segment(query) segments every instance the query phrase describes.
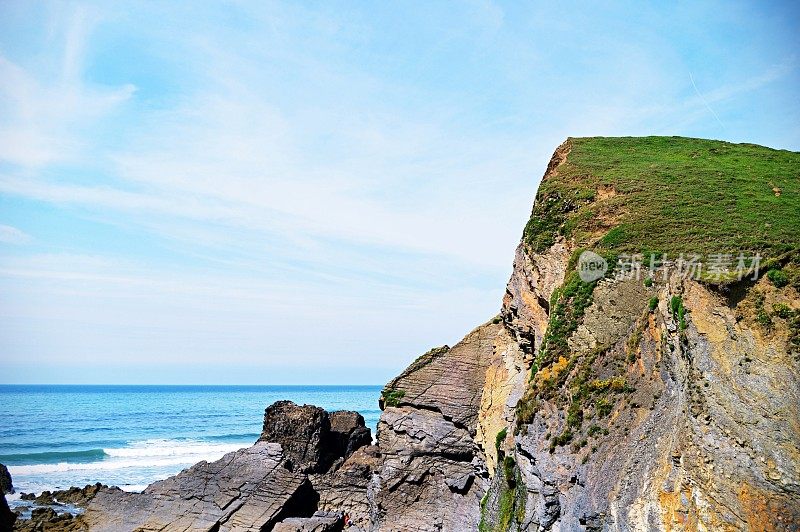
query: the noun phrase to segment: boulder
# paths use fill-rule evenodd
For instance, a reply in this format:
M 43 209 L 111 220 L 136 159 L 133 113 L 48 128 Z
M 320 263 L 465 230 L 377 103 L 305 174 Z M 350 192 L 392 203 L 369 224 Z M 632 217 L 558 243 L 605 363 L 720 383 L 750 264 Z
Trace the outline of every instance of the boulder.
M 279 443 L 287 460 L 300 471 L 311 471 L 323 469 L 325 452 L 324 444 L 330 432 L 330 421 L 327 413 L 324 409 L 311 405 L 299 406 L 290 401 L 278 401 L 268 407 L 265 411 L 263 429 L 259 441 Z
M 13 531 L 18 532 L 38 532 L 42 531 L 53 532 L 81 532 L 87 530 L 86 526 L 79 517 L 77 518 L 67 512 L 61 513 L 56 512 L 53 508 L 48 507 L 46 508 L 33 508 L 30 519 L 18 519 L 14 525 Z
M 344 411 L 334 412 L 330 414 L 323 409 L 312 405 L 299 406 L 290 401 L 279 401 L 266 408 L 263 429 L 259 441 L 279 443 L 287 460 L 300 472 L 319 473 L 328 471 L 337 460 L 346 458 L 360 447 L 371 444 L 371 432 L 365 425 L 363 417 L 356 412 Z

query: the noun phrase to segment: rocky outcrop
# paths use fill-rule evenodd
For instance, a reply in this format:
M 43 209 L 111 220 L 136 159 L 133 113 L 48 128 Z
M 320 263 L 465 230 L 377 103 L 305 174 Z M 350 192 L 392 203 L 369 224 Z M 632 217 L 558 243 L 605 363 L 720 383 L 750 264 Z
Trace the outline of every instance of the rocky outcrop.
M 252 447 L 229 453 L 214 463 L 201 462 L 168 479 L 150 485 L 141 493 L 128 493 L 107 487 L 97 490 L 80 519 L 90 530 L 107 531 L 140 530 L 201 530 L 214 531 L 237 530 L 338 530 L 348 510 L 365 518 L 369 513 L 365 488 L 373 471 L 374 453 L 362 450 L 371 440 L 370 430 L 365 427 L 363 417 L 353 412 L 337 412 L 330 414 L 321 408 L 281 401 L 266 408 L 262 435 Z
M 13 494 L 14 492 L 12 478 L 6 466 L 0 463 L 0 494 Z
M 79 517 L 74 516 L 68 512 L 64 512 L 58 513 L 54 508 L 48 507 L 42 507 L 38 508 L 34 508 L 29 519 L 16 519 L 13 530 L 19 532 L 39 532 L 43 531 L 52 532 L 83 532 L 87 530 L 86 526 Z
M 289 508 L 311 515 L 314 510 L 310 487 L 306 478 L 288 469 L 280 445 L 273 443 L 259 442 L 252 447 L 230 453 L 214 463 L 202 462 L 169 479 L 151 484 L 143 493 L 129 493 L 114 491 L 101 491 L 88 506 L 84 518 L 91 529 L 100 531 L 139 530 L 255 530 L 268 529 L 284 517 Z
M 509 365 L 519 363 L 516 349 L 509 354 L 511 340 L 500 319 L 496 318 L 476 329 L 452 348 L 444 347 L 432 350 L 419 358 L 405 371 L 387 385 L 382 394 L 383 413 L 378 426 L 378 440 L 382 461 L 372 486 L 374 501 L 372 527 L 383 530 L 467 530 L 476 528 L 480 518 L 480 500 L 484 495 L 492 472 L 487 468 L 486 431 L 489 427 L 506 425 L 505 416 L 514 411 L 514 390 L 519 388 L 518 370 L 507 371 Z M 490 437 L 493 447 L 496 433 Z M 493 426 L 492 419 L 500 420 Z
M 35 505 L 44 506 L 48 506 L 69 504 L 81 507 L 85 506 L 102 490 L 114 490 L 121 491 L 119 488 L 106 486 L 100 483 L 88 485 L 82 488 L 74 487 L 64 490 L 60 490 L 52 491 L 46 490 L 42 492 L 37 496 L 33 494 L 22 494 L 22 500 L 32 500 Z
M 10 531 L 13 529 L 16 519 L 16 515 L 12 513 L 8 505 L 5 495 L 0 493 L 0 532 L 5 532 Z
M 514 516 L 503 515 L 499 500 L 490 501 L 485 517 L 489 527 L 552 530 L 793 530 L 800 524 L 800 456 L 797 451 L 800 434 L 796 404 L 800 404 L 800 378 L 784 334 L 769 334 L 755 326 L 755 316 L 747 314 L 747 299 L 732 309 L 724 298 L 703 285 L 669 275 L 647 288 L 639 281 L 602 280 L 595 289 L 592 302 L 569 341 L 572 359 L 558 373 L 557 364 L 537 376 L 536 412 L 532 422 L 524 424 L 508 450 L 510 470 L 524 484 L 524 490 L 511 490 L 502 478 L 490 488 L 494 495 L 512 493 Z M 779 305 L 800 308 L 794 291 L 779 293 L 763 278 L 750 293 L 768 293 Z M 678 296 L 688 310 L 685 329 L 678 323 L 668 303 Z M 651 298 L 659 303 L 650 311 Z
M 266 408 L 263 429 L 259 441 L 279 443 L 289 466 L 304 472 L 322 473 L 328 470 L 337 460 L 345 458 L 360 447 L 371 443 L 371 434 L 361 415 L 355 412 L 343 411 L 328 413 L 324 409 L 311 405 L 298 406 L 290 401 L 279 401 Z

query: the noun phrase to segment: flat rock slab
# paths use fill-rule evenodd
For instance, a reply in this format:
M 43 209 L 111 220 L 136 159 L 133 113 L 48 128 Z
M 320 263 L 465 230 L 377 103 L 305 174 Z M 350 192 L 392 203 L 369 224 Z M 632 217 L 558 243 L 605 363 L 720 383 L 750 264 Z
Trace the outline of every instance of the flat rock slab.
M 268 529 L 282 519 L 281 512 L 286 506 L 292 506 L 310 484 L 305 476 L 291 471 L 284 467 L 281 446 L 273 443 L 259 442 L 254 446 L 227 454 L 215 463 L 201 462 L 168 479 L 152 484 L 142 493 L 128 493 L 115 490 L 101 490 L 87 507 L 84 519 L 92 531 L 224 531 L 231 530 L 244 531 Z
M 343 515 L 340 513 L 318 511 L 313 516 L 306 518 L 288 518 L 280 522 L 273 528 L 273 532 L 337 532 L 342 530 L 343 526 Z

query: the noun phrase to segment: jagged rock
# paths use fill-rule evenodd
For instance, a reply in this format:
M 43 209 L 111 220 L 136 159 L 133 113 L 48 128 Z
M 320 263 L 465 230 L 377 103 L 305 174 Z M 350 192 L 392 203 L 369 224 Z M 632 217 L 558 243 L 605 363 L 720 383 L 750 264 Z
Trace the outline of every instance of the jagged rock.
M 13 484 L 11 475 L 6 466 L 0 463 L 0 494 L 13 494 L 14 492 Z
M 310 405 L 299 406 L 290 401 L 279 401 L 266 408 L 263 430 L 259 440 L 280 443 L 288 460 L 300 471 L 321 473 L 328 470 L 336 460 L 347 457 L 360 447 L 371 443 L 371 434 L 361 415 L 355 412 L 341 411 L 329 414 L 324 409 Z
M 104 531 L 139 530 L 205 530 L 212 531 L 268 529 L 287 516 L 311 515 L 316 505 L 316 498 L 306 477 L 286 468 L 280 444 L 258 442 L 252 447 L 227 454 L 221 460 L 211 463 L 201 462 L 177 475 L 151 485 L 141 494 L 101 489 L 88 506 L 83 518 L 93 530 Z
M 495 337 L 502 328 L 502 324 L 489 322 L 473 331 L 451 349 L 442 348 L 433 350 L 422 356 L 385 387 L 382 396 L 387 398 L 393 392 L 399 396 L 395 406 L 411 405 L 417 408 L 439 412 L 443 418 L 465 428 L 473 435 L 476 428 L 479 407 L 485 381 L 486 368 L 495 360 L 494 345 Z
M 485 490 L 485 455 L 474 439 L 477 432 L 479 413 L 488 368 L 501 363 L 501 355 L 495 350 L 497 338 L 504 326 L 496 319 L 471 332 L 464 340 L 452 348 L 439 348 L 423 355 L 399 376 L 388 384 L 383 393 L 385 408 L 378 425 L 378 444 L 382 457 L 380 468 L 371 488 L 374 492 L 373 525 L 383 530 L 468 530 L 477 528 L 480 511 L 480 500 Z
M 352 511 L 361 515 L 370 515 L 365 489 L 372 471 L 375 454 L 359 450 L 371 442 L 371 436 L 362 416 L 353 412 L 335 412 L 329 415 L 325 410 L 311 405 L 300 406 L 288 401 L 279 401 L 266 409 L 262 435 L 254 446 L 225 455 L 221 460 L 211 463 L 201 462 L 177 475 L 151 485 L 139 494 L 101 486 L 88 486 L 82 490 L 75 488 L 54 494 L 41 494 L 52 501 L 54 496 L 59 502 L 90 500 L 83 519 L 93 530 L 163 530 L 183 529 L 218 531 L 233 530 L 268 530 L 282 520 L 285 526 L 302 526 L 297 530 L 332 530 L 331 515 L 311 515 L 321 507 L 329 511 Z M 286 520 L 290 518 L 312 518 L 299 522 Z M 307 473 L 314 473 L 310 480 Z M 323 503 L 320 494 L 326 496 Z
M 362 446 L 346 459 L 343 464 L 332 473 L 309 476 L 314 489 L 319 495 L 319 509 L 326 511 L 339 511 L 348 515 L 351 524 L 368 530 L 370 524 L 371 500 L 368 491 L 373 474 L 377 471 L 381 460 L 381 455 L 377 446 Z
M 102 490 L 119 490 L 119 488 L 106 486 L 100 483 L 88 485 L 82 488 L 72 487 L 65 490 L 56 490 L 50 494 L 50 498 L 55 502 L 62 504 L 72 504 L 81 507 L 85 507 L 98 492 Z
M 13 530 L 17 532 L 39 532 L 43 531 L 52 532 L 82 532 L 88 529 L 80 517 L 76 517 L 66 512 L 58 513 L 53 508 L 48 507 L 44 508 L 33 508 L 30 519 L 19 519 L 15 522 Z
M 34 504 L 43 506 L 56 504 L 53 493 L 48 490 L 44 490 L 37 496 L 33 500 Z
M 276 524 L 272 532 L 337 532 L 342 530 L 343 526 L 343 513 L 317 511 L 313 516 L 306 518 L 288 518 Z
M 291 461 L 293 466 L 302 471 L 311 471 L 324 469 L 324 460 L 326 453 L 324 445 L 330 432 L 330 421 L 327 413 L 324 409 L 311 405 L 299 406 L 290 401 L 278 401 L 268 407 L 265 411 L 263 429 L 259 441 L 279 443 L 287 459 Z
M 372 438 L 370 429 L 366 427 L 364 418 L 359 413 L 351 411 L 334 411 L 329 414 L 331 432 L 328 445 L 326 451 L 337 458 L 349 456 L 358 449 L 372 443 Z

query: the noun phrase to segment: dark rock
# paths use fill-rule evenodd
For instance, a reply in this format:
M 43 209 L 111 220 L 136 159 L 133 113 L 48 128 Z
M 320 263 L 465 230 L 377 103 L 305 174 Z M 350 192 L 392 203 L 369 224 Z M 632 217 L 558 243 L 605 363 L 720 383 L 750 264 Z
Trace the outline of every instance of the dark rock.
M 13 494 L 14 490 L 11 476 L 6 466 L 0 463 L 0 493 L 5 494 Z
M 60 514 L 50 507 L 43 508 L 33 508 L 30 519 L 18 519 L 15 524 L 13 530 L 17 532 L 39 532 L 43 531 L 52 532 L 75 532 L 88 530 L 86 526 L 82 521 L 80 517 L 77 518 L 66 512 Z
M 22 492 L 20 495 L 20 499 L 23 500 L 28 501 L 32 501 L 36 499 L 36 494 L 34 493 L 28 493 Z
M 290 401 L 277 401 L 265 410 L 263 431 L 258 441 L 280 443 L 285 456 L 293 468 L 301 472 L 325 472 L 339 459 L 347 457 L 360 447 L 371 444 L 371 432 L 365 425 L 363 417 L 355 412 L 341 411 L 328 414 L 324 409 L 310 405 L 299 406 Z
M 114 489 L 119 490 L 119 488 L 110 488 L 100 483 L 91 485 L 87 485 L 83 488 L 72 487 L 66 490 L 58 490 L 51 493 L 50 498 L 54 501 L 61 504 L 72 504 L 76 506 L 85 507 L 101 489 Z
M 34 504 L 43 506 L 50 505 L 54 504 L 55 502 L 53 495 L 50 491 L 46 490 L 39 494 L 34 500 Z
M 329 414 L 331 435 L 331 442 L 330 446 L 332 454 L 338 457 L 345 457 L 349 456 L 358 449 L 372 443 L 371 430 L 365 426 L 365 420 L 359 413 L 351 411 L 335 411 Z
M 4 494 L 0 494 L 0 532 L 9 532 L 13 529 L 17 516 L 13 513 L 10 510 Z
M 278 401 L 268 407 L 265 411 L 263 430 L 258 441 L 279 443 L 283 450 L 284 456 L 288 459 L 301 471 L 321 470 L 323 466 L 323 459 L 325 452 L 323 447 L 325 440 L 330 432 L 330 421 L 327 413 L 324 409 L 310 405 L 299 406 L 290 401 Z

